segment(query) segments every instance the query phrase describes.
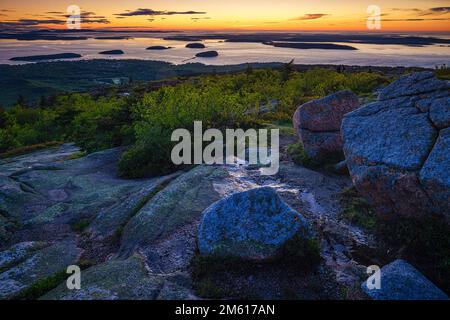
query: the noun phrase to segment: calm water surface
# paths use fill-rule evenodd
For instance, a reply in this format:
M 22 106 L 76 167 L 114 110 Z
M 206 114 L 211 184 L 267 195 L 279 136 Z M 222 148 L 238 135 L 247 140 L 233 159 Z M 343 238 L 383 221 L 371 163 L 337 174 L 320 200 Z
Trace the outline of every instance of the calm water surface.
M 0 64 L 20 64 L 21 62 L 8 61 L 13 57 L 22 56 L 52 54 L 69 52 L 83 55 L 82 59 L 134 59 L 157 60 L 180 64 L 188 61 L 214 65 L 237 64 L 251 62 L 287 62 L 293 59 L 296 64 L 333 64 L 356 65 L 401 66 L 433 67 L 444 64 L 450 65 L 450 45 L 435 45 L 420 47 L 394 45 L 350 44 L 358 49 L 357 51 L 304 49 L 277 48 L 257 43 L 240 43 L 224 42 L 220 40 L 207 40 L 203 42 L 208 48 L 199 50 L 184 48 L 188 42 L 182 41 L 167 41 L 160 38 L 146 38 L 142 37 L 125 40 L 102 40 L 92 39 L 76 41 L 56 41 L 38 40 L 34 41 L 0 40 Z M 190 60 L 197 53 L 206 50 L 215 50 L 219 52 L 219 58 L 197 58 Z M 124 51 L 125 55 L 115 56 L 98 55 L 100 51 L 119 49 Z M 160 45 L 173 47 L 172 49 L 159 51 L 145 50 L 148 46 Z M 348 43 L 341 43 L 348 46 Z

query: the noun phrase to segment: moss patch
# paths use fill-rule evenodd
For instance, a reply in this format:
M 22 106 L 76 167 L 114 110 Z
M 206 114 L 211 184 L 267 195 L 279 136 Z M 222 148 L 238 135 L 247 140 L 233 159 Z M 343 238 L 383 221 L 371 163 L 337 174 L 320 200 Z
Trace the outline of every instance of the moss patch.
M 12 157 L 21 155 L 48 148 L 58 146 L 63 144 L 63 142 L 57 141 L 51 141 L 49 142 L 48 142 L 37 144 L 21 147 L 7 151 L 3 153 L 0 153 L 0 159 Z
M 87 154 L 87 152 L 85 151 L 79 151 L 81 152 L 77 152 L 72 154 L 68 156 L 64 159 L 65 161 L 78 159 L 86 156 Z
M 340 201 L 343 208 L 342 217 L 346 220 L 350 222 L 360 226 L 370 231 L 375 231 L 377 225 L 377 221 L 376 216 L 374 212 L 368 203 L 364 198 L 360 196 L 355 187 L 351 187 L 346 189 L 341 193 L 340 197 Z
M 55 288 L 69 277 L 65 270 L 63 270 L 53 275 L 39 280 L 29 287 L 23 290 L 17 295 L 12 300 L 35 300 L 42 296 L 46 293 Z
M 90 219 L 82 219 L 75 223 L 76 224 L 71 225 L 72 230 L 79 233 L 84 231 L 89 225 L 91 223 Z
M 317 169 L 322 168 L 328 171 L 333 172 L 335 171 L 334 165 L 344 160 L 345 158 L 342 152 L 337 152 L 329 155 L 319 160 L 311 158 L 306 152 L 301 142 L 300 141 L 295 143 L 288 146 L 287 151 L 289 156 L 295 164 L 314 170 Z
M 287 241 L 283 248 L 282 261 L 287 264 L 294 265 L 302 269 L 311 270 L 317 266 L 321 262 L 320 249 L 320 245 L 318 240 L 314 239 L 306 239 L 300 236 L 296 236 L 291 239 Z
M 294 163 L 298 165 L 313 169 L 320 167 L 320 163 L 309 157 L 305 151 L 303 146 L 301 142 L 298 142 L 293 144 L 289 145 L 287 150 L 289 155 Z

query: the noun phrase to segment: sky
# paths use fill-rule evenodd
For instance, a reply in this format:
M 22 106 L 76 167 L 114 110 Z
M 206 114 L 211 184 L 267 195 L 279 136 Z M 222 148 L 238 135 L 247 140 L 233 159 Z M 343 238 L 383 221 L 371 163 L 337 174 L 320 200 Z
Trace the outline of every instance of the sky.
M 296 0 L 143 0 L 69 0 L 0 0 L 0 29 L 66 28 L 67 9 L 71 4 L 81 8 L 81 28 L 104 29 L 198 30 L 277 30 L 306 31 L 367 31 L 367 9 L 371 4 L 380 8 L 381 32 L 450 32 L 450 0 L 312 0 L 308 1 Z

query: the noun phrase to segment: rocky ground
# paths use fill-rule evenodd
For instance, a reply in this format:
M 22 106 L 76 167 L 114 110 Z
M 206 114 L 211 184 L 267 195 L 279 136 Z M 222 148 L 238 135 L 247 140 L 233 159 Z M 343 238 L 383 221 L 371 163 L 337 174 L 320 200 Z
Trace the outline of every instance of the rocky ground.
M 288 268 L 281 270 L 274 264 L 263 264 L 245 273 L 224 275 L 233 285 L 233 294 L 271 298 L 295 297 L 314 298 L 338 298 L 348 289 L 359 285 L 364 267 L 352 258 L 353 245 L 370 245 L 370 238 L 359 229 L 340 220 L 339 193 L 352 184 L 348 177 L 317 172 L 295 165 L 285 157 L 277 176 L 261 176 L 259 170 L 238 166 L 200 166 L 188 172 L 182 172 L 156 179 L 126 180 L 116 177 L 116 163 L 122 149 L 107 150 L 72 160 L 79 150 L 73 145 L 62 146 L 2 161 L 0 165 L 2 183 L 0 193 L 2 212 L 0 266 L 0 294 L 3 299 L 16 297 L 65 269 L 73 263 L 83 266 L 83 289 L 79 291 L 68 291 L 64 283 L 49 292 L 41 292 L 44 299 L 101 298 L 142 299 L 191 298 L 195 296 L 192 286 L 191 261 L 197 254 L 197 231 L 203 210 L 216 201 L 234 193 L 266 185 L 278 191 L 281 197 L 309 221 L 321 242 L 322 263 L 314 270 L 306 272 Z M 286 137 L 284 143 L 288 143 L 294 138 Z
M 391 262 L 373 235 L 343 218 L 342 193 L 353 185 L 351 176 L 332 173 L 323 169 L 312 170 L 293 163 L 288 153 L 288 145 L 297 141 L 297 136 L 285 135 L 280 140 L 281 148 L 280 171 L 274 176 L 262 176 L 258 167 L 245 165 L 200 166 L 159 178 L 132 180 L 117 177 L 117 162 L 124 149 L 118 148 L 82 156 L 76 146 L 69 144 L 0 161 L 0 295 L 0 299 L 185 299 L 219 298 L 306 299 L 332 299 L 447 298 L 444 294 L 408 264 L 399 260 L 383 269 L 390 274 L 389 291 L 374 295 L 361 284 L 367 279 L 366 266 Z M 273 225 L 284 230 L 283 242 L 292 236 L 292 225 L 278 219 L 293 214 L 301 226 L 308 226 L 310 234 L 305 238 L 316 241 L 318 257 L 317 262 L 313 255 L 306 255 L 298 261 L 272 258 L 273 252 L 268 253 L 265 241 L 272 246 L 282 244 L 265 239 L 273 232 Z M 237 239 L 242 236 L 243 229 L 261 233 L 266 227 L 267 234 L 258 234 L 253 238 L 262 242 L 250 250 L 253 260 L 245 262 L 232 259 L 220 261 L 206 260 L 201 251 L 215 250 L 208 241 L 214 239 L 224 246 L 224 238 L 210 237 L 212 232 L 229 232 Z M 205 219 L 206 214 L 222 214 L 225 207 L 251 213 L 263 203 L 274 213 L 271 217 L 257 216 L 262 221 L 231 219 L 226 226 L 220 226 L 214 217 Z M 82 290 L 67 290 L 65 271 L 69 265 L 79 265 L 82 269 Z M 264 201 L 251 204 L 253 196 L 230 196 L 264 187 Z M 411 280 L 426 292 L 407 295 L 414 289 Z M 210 234 L 199 233 L 199 226 Z M 386 165 L 391 160 L 386 150 Z M 365 107 L 352 116 L 359 116 Z M 199 252 L 198 243 L 204 244 Z M 447 130 L 441 129 L 442 136 Z

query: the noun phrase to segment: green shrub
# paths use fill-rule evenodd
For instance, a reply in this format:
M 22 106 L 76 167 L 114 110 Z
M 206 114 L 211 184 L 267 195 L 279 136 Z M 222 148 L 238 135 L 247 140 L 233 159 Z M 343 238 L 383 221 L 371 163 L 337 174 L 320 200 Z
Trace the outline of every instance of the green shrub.
M 128 98 L 118 97 L 113 89 L 105 89 L 101 98 L 95 98 L 91 95 L 78 93 L 57 95 L 45 101 L 38 107 L 26 107 L 19 104 L 8 110 L 0 109 L 0 153 L 16 148 L 53 141 L 74 142 L 87 152 L 92 152 L 121 145 L 135 145 L 124 157 L 122 164 L 122 172 L 124 176 L 139 176 L 167 171 L 170 165 L 167 161 L 166 150 L 162 150 L 162 156 L 146 155 L 141 153 L 154 153 L 158 146 L 165 144 L 164 138 L 142 138 L 136 130 L 142 123 L 168 131 L 180 128 L 191 129 L 195 120 L 202 121 L 205 129 L 216 128 L 223 130 L 227 128 L 256 128 L 266 121 L 290 121 L 294 112 L 298 105 L 342 89 L 352 89 L 358 94 L 367 95 L 380 85 L 386 83 L 386 78 L 376 73 L 339 73 L 333 70 L 324 68 L 316 68 L 303 72 L 297 72 L 288 64 L 284 70 L 266 69 L 255 70 L 235 74 L 207 75 L 185 79 L 179 85 L 161 87 L 145 93 L 148 88 L 137 83 L 129 88 L 133 95 Z M 261 115 L 259 109 L 273 101 L 277 102 L 272 111 Z
M 64 270 L 53 275 L 39 280 L 26 289 L 22 290 L 19 294 L 14 297 L 15 300 L 35 300 L 42 296 L 46 293 L 55 288 L 67 279 L 69 275 Z
M 355 224 L 363 227 L 371 231 L 375 230 L 377 226 L 377 219 L 375 214 L 371 207 L 364 198 L 360 196 L 355 187 L 351 187 L 346 189 L 342 192 L 340 196 L 340 200 L 343 210 L 342 217 L 347 220 Z
M 288 146 L 288 153 L 294 163 L 298 165 L 313 169 L 320 167 L 320 163 L 309 157 L 305 151 L 301 142 L 297 142 Z
M 319 264 L 321 260 L 320 251 L 320 245 L 318 240 L 312 238 L 310 239 L 306 239 L 300 236 L 296 236 L 286 242 L 283 248 L 283 262 L 301 268 L 299 269 L 310 270 L 314 268 Z
M 141 123 L 137 125 L 137 143 L 129 150 L 122 155 L 119 164 L 119 174 L 124 177 L 131 178 L 137 178 L 149 176 L 156 176 L 168 174 L 177 169 L 171 161 L 171 151 L 174 144 L 171 140 L 172 131 L 158 127 L 153 127 L 145 123 Z

